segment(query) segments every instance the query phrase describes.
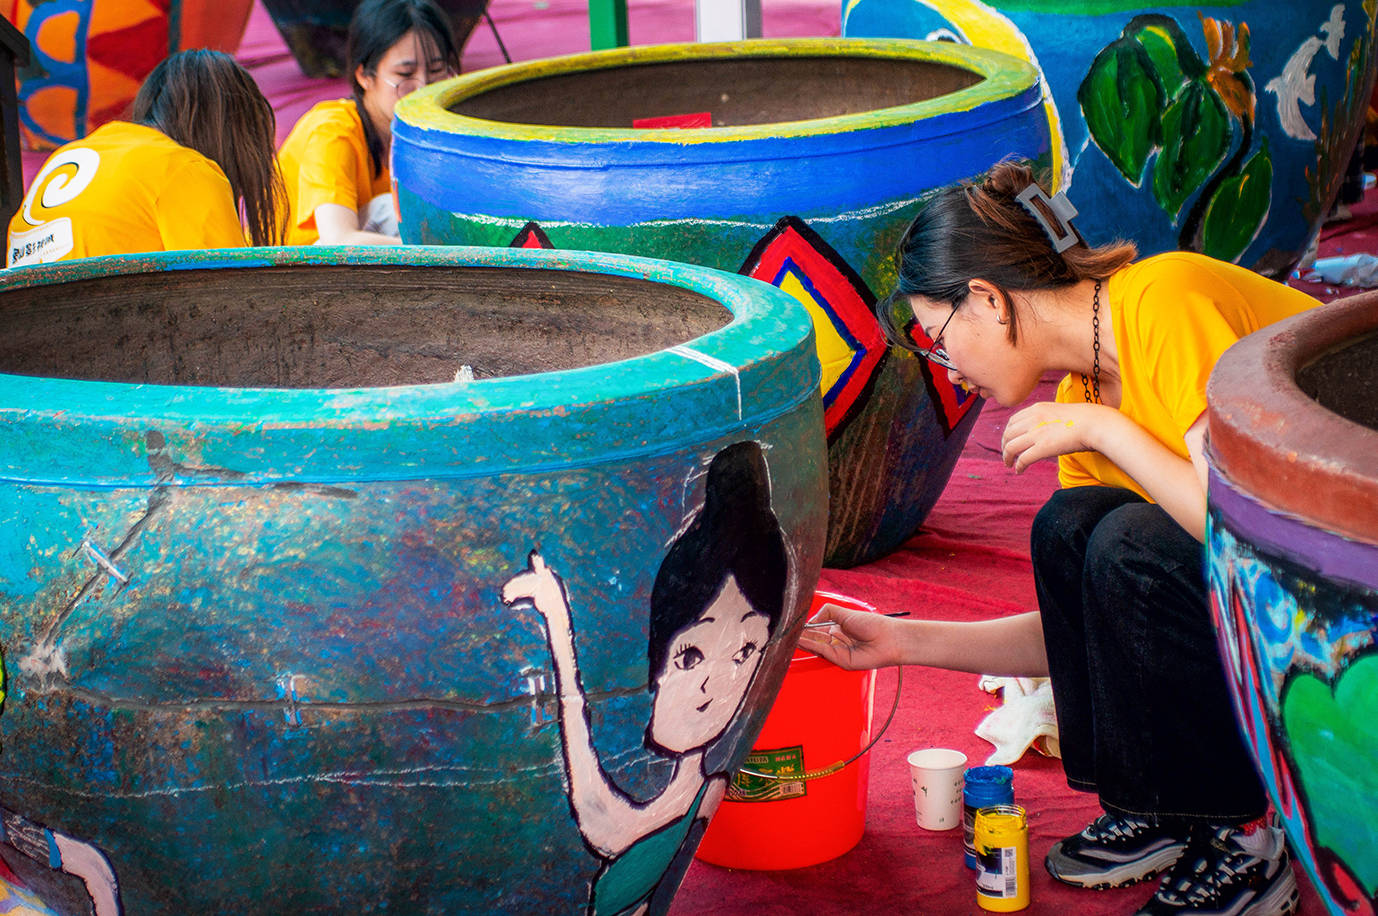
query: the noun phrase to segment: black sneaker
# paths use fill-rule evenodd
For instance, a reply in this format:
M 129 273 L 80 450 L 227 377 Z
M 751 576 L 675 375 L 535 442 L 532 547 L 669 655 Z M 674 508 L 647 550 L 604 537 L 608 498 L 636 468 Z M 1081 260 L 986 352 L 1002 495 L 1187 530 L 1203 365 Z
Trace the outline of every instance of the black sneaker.
M 1142 819 L 1106 813 L 1100 816 L 1078 834 L 1054 843 L 1046 856 L 1045 865 L 1052 877 L 1067 884 L 1099 889 L 1128 885 L 1155 875 L 1175 862 L 1187 846 L 1180 830 L 1169 830 Z
M 1291 916 L 1299 907 L 1299 894 L 1281 829 L 1269 826 L 1257 828 L 1249 835 L 1234 827 L 1209 828 L 1194 836 L 1186 851 L 1164 878 L 1158 890 L 1135 916 Z

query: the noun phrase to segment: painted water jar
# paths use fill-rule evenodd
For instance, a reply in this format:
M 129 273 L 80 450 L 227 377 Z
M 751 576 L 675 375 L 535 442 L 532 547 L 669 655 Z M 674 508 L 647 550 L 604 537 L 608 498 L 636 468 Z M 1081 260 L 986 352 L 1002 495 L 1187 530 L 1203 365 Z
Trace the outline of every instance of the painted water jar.
M 372 912 L 461 913 L 616 912 L 644 901 L 663 913 L 728 778 L 750 747 L 783 677 L 821 565 L 826 507 L 826 450 L 811 323 L 789 295 L 733 274 L 615 254 L 422 249 L 268 249 L 103 259 L 5 271 L 0 287 L 0 629 L 5 694 L 0 713 L 0 857 L 60 913 Z
M 525 246 L 622 251 L 738 271 L 785 289 L 808 308 L 816 323 L 829 449 L 831 500 L 827 562 L 841 567 L 874 559 L 912 535 L 940 494 L 976 417 L 977 399 L 952 386 L 944 372 L 885 342 L 872 307 L 894 287 L 894 248 L 928 191 L 976 175 L 1007 154 L 1047 157 L 1048 140 L 1035 73 L 1022 61 L 988 51 L 935 42 L 798 39 L 627 48 L 518 64 L 477 72 L 412 93 L 397 107 L 392 158 L 404 240 L 411 242 Z
M 18 72 L 21 135 L 28 149 L 51 149 L 82 137 L 107 121 L 125 118 L 143 80 L 164 57 L 181 50 L 205 47 L 233 54 L 240 44 L 252 6 L 252 0 L 51 0 L 0 0 L 5 16 L 23 31 L 31 46 L 29 63 Z
M 304 75 L 314 78 L 346 77 L 348 28 L 352 17 L 361 0 L 262 0 L 264 6 Z M 435 0 L 436 4 L 448 17 L 455 36 L 457 51 L 462 48 L 487 8 L 488 0 Z
M 1047 110 L 1061 182 L 1080 211 L 1077 227 L 1092 244 L 1130 237 L 1145 254 L 1178 249 L 1200 251 L 1283 279 L 1299 261 L 1329 212 L 1362 129 L 1374 76 L 1374 6 L 1370 0 L 1226 0 L 1208 5 L 1181 1 L 1155 4 L 1126 0 L 843 0 L 843 35 L 940 38 L 992 48 L 1025 58 L 1036 65 L 1048 93 Z
M 1333 914 L 1373 914 L 1378 907 L 1378 642 L 1378 293 L 1368 293 L 1315 309 L 1252 334 L 1228 350 L 1215 369 L 1208 386 L 1210 482 L 1207 539 L 1212 607 L 1239 717 L 1292 846 Z

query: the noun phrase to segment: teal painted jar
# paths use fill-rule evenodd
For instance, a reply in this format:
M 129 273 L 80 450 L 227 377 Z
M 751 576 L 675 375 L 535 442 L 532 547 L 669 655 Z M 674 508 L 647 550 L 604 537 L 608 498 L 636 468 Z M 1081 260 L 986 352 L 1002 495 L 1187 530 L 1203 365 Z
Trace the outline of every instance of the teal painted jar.
M 1036 75 L 1028 65 L 1003 54 L 936 42 L 794 39 L 626 48 L 510 65 L 468 74 L 415 92 L 397 104 L 391 162 L 405 241 L 416 243 L 604 250 L 660 257 L 746 274 L 786 290 L 808 309 L 815 322 L 829 450 L 831 508 L 826 556 L 829 566 L 849 566 L 882 556 L 914 533 L 942 491 L 976 417 L 979 401 L 913 355 L 887 346 L 872 310 L 895 287 L 894 249 L 929 191 L 977 175 L 1008 154 L 1046 160 L 1050 147 Z
M 1335 200 L 1364 123 L 1375 71 L 1375 7 L 1367 0 L 1222 0 L 1213 4 L 1109 0 L 843 0 L 842 31 L 847 36 L 939 38 L 1002 51 L 1030 61 L 1042 76 L 1059 182 L 1078 209 L 1077 227 L 1092 245 L 1128 237 L 1145 255 L 1171 250 L 1198 251 L 1285 280 L 1312 243 Z
M 1238 718 L 1292 848 L 1332 915 L 1374 914 L 1378 899 L 1378 653 L 1378 398 L 1378 293 L 1367 293 L 1314 309 L 1262 329 L 1236 343 L 1218 362 L 1208 386 L 1210 472 L 1206 540 L 1212 612 Z
M 789 295 L 735 274 L 617 255 L 512 250 L 295 248 L 107 258 L 4 271 L 0 278 L 0 625 L 5 694 L 0 713 L 0 813 L 11 860 L 29 888 L 80 913 L 342 912 L 476 913 L 605 911 L 644 904 L 663 914 L 729 777 L 751 746 L 783 677 L 820 568 L 827 508 L 825 443 L 811 324 Z

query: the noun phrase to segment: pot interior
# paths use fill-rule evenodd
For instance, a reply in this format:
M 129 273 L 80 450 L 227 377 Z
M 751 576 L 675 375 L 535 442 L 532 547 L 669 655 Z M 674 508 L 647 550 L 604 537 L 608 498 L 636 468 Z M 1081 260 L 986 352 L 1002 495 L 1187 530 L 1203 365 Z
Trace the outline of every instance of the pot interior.
M 707 59 L 629 65 L 536 78 L 498 87 L 455 103 L 449 109 L 456 114 L 500 122 L 588 128 L 631 128 L 636 119 L 709 112 L 714 127 L 742 126 L 842 116 L 929 100 L 973 85 L 984 79 L 979 74 L 951 65 L 930 61 L 833 55 Z
M 130 383 L 255 388 L 350 388 L 449 383 L 468 366 L 475 378 L 521 375 L 601 364 L 651 353 L 691 340 L 731 323 L 731 311 L 705 295 L 652 281 L 586 272 L 517 268 L 315 265 L 265 268 L 178 270 L 105 277 L 0 292 L 0 373 Z
M 1348 342 L 1320 356 L 1301 368 L 1297 374 L 1297 383 L 1305 393 L 1329 410 L 1351 421 L 1378 431 L 1378 330 Z

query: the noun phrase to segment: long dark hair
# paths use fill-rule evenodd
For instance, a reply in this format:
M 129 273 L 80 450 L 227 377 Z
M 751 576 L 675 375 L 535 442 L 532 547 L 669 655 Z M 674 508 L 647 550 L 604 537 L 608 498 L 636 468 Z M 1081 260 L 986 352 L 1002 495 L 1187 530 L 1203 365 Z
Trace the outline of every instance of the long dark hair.
M 752 440 L 732 444 L 715 455 L 708 468 L 703 508 L 671 547 L 657 574 L 651 595 L 648 657 L 651 682 L 655 680 L 670 652 L 670 641 L 679 630 L 693 622 L 711 602 L 729 576 L 734 576 L 744 597 L 756 612 L 766 615 L 772 634 L 783 613 L 788 564 L 782 529 L 771 506 L 769 477 L 760 445 Z
M 217 163 L 226 175 L 254 245 L 279 244 L 285 233 L 285 191 L 275 154 L 275 118 L 273 109 L 248 72 L 226 53 L 204 49 L 180 51 L 161 61 L 144 81 L 131 107 L 133 121 L 157 129 L 179 144 L 195 150 Z
M 455 72 L 459 72 L 459 51 L 449 17 L 431 0 L 366 0 L 355 9 L 348 31 L 347 48 L 347 70 L 351 83 L 353 97 L 364 129 L 373 175 L 381 174 L 386 153 L 383 140 L 364 106 L 364 87 L 360 84 L 357 74 L 360 67 L 369 75 L 375 75 L 378 62 L 394 44 L 410 31 L 416 31 L 427 51 L 437 50 Z
M 898 279 L 894 295 L 877 303 L 876 314 L 890 341 L 913 350 L 914 344 L 905 328 L 913 321 L 906 297 L 912 294 L 958 307 L 970 293 L 969 282 L 979 277 L 1007 291 L 1064 288 L 1089 278 L 1105 278 L 1133 260 L 1138 254 L 1132 242 L 1120 240 L 1093 248 L 1078 236 L 1076 243 L 1058 253 L 1039 221 L 1015 198 L 1032 185 L 1044 186 L 1026 161 L 1003 160 L 978 181 L 966 181 L 940 190 L 925 204 L 906 231 L 896 252 Z M 1012 301 L 1007 331 L 1011 344 L 1017 340 L 1017 320 Z

